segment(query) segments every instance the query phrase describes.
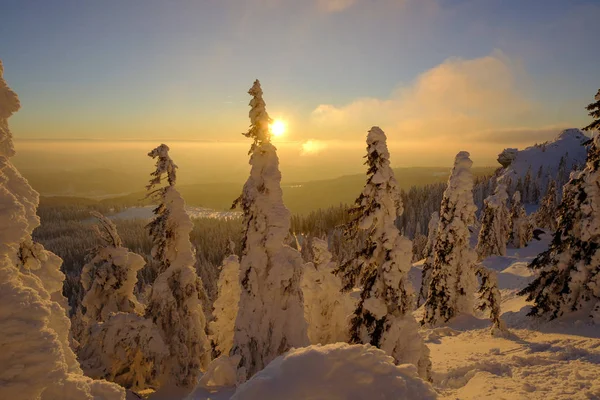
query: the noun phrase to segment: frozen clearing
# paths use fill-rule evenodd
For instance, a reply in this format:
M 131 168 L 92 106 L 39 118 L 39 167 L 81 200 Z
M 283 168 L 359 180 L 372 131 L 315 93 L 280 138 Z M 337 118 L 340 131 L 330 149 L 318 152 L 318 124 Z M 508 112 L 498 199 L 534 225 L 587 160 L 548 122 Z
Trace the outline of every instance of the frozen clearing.
M 506 257 L 490 257 L 483 262 L 489 268 L 497 271 L 503 299 L 503 317 L 511 333 L 503 337 L 493 337 L 490 332 L 490 323 L 484 316 L 459 318 L 449 326 L 421 331 L 430 350 L 433 367 L 433 386 L 441 399 L 490 399 L 599 400 L 600 396 L 600 328 L 573 320 L 545 322 L 526 316 L 529 307 L 522 297 L 515 294 L 532 279 L 532 273 L 526 266 L 537 254 L 546 248 L 550 237 L 542 235 L 542 241 L 533 241 L 528 248 L 520 249 L 509 249 Z M 188 400 L 229 399 L 234 393 L 233 387 L 208 391 L 198 388 Z M 309 387 L 310 367 L 277 383 L 285 387 L 297 386 L 301 381 Z M 413 284 L 419 283 L 421 263 L 416 263 L 411 273 Z M 255 397 L 240 396 L 237 398 L 254 400 Z M 414 313 L 420 318 L 421 309 Z M 329 383 L 342 385 L 342 381 Z M 297 399 L 292 395 L 289 400 Z
M 544 235 L 541 242 L 533 241 L 528 248 L 520 249 L 509 249 L 506 257 L 490 257 L 483 262 L 489 268 L 497 271 L 503 299 L 502 303 L 503 317 L 510 331 L 506 337 L 494 337 L 489 333 L 489 322 L 472 317 L 456 321 L 451 326 L 425 331 L 426 341 L 431 351 L 434 375 L 434 386 L 442 399 L 600 399 L 600 327 L 573 320 L 546 322 L 526 317 L 529 307 L 523 297 L 515 296 L 531 279 L 532 273 L 527 267 L 528 262 L 546 247 L 550 237 Z

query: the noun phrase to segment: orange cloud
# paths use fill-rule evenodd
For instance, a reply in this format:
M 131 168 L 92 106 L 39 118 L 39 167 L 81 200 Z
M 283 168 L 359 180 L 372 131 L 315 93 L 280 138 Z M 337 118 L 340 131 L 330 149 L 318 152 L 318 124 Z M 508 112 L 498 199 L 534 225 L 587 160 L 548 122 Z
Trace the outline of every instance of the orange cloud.
M 452 58 L 420 75 L 411 85 L 397 88 L 388 99 L 368 98 L 361 98 L 341 107 L 328 104 L 321 104 L 311 113 L 311 120 L 315 129 L 333 132 L 344 132 L 345 137 L 360 134 L 361 138 L 370 125 L 380 125 L 390 137 L 399 141 L 430 140 L 438 138 L 451 138 L 455 142 L 467 137 L 476 141 L 482 131 L 481 139 L 489 139 L 490 129 L 499 130 L 529 127 L 536 105 L 528 101 L 520 89 L 522 73 L 516 64 L 501 52 L 497 51 L 488 56 L 470 60 Z

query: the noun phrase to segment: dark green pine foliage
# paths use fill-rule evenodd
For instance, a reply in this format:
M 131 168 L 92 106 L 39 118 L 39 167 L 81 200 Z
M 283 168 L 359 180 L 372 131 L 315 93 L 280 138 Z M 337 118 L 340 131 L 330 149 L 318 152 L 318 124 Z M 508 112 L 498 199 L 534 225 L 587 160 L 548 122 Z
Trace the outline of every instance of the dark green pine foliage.
M 537 256 L 529 266 L 540 273 L 534 281 L 521 291 L 519 295 L 527 295 L 527 300 L 535 302 L 529 315 L 542 316 L 554 319 L 565 314 L 581 310 L 587 311 L 592 318 L 600 321 L 600 152 L 598 136 L 593 141 L 588 151 L 586 168 L 572 177 L 565 187 L 563 199 L 558 210 L 558 228 L 548 250 Z
M 586 108 L 589 112 L 589 115 L 595 120 L 583 129 L 587 131 L 600 130 L 600 88 L 595 97 L 595 102 L 588 105 Z

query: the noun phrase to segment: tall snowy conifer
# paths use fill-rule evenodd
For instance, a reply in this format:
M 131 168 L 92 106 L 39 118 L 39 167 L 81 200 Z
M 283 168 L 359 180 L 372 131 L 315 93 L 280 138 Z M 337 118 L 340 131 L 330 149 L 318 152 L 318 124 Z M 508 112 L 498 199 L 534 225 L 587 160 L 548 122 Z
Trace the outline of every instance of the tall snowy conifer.
M 213 320 L 209 324 L 210 335 L 214 356 L 229 355 L 233 342 L 235 323 L 237 317 L 241 290 L 240 285 L 239 273 L 240 269 L 239 257 L 235 255 L 233 241 L 230 244 L 230 254 L 223 262 L 220 268 L 220 274 L 217 284 L 218 292 L 218 296 L 213 305 Z
M 341 293 L 342 285 L 340 278 L 333 274 L 337 266 L 332 260 L 332 254 L 329 252 L 327 242 L 321 239 L 312 237 L 305 240 L 302 247 L 303 253 L 308 253 L 312 262 L 306 264 L 302 280 L 302 288 L 304 296 L 304 313 L 308 326 L 308 336 L 312 344 L 327 344 L 339 342 L 348 342 L 350 317 L 356 306 L 354 299 L 347 293 Z
M 589 115 L 595 120 L 583 129 L 587 131 L 600 131 L 600 88 L 595 96 L 596 101 L 588 105 L 586 108 L 589 112 Z
M 101 226 L 95 225 L 97 235 L 103 243 L 92 251 L 92 260 L 83 267 L 81 275 L 81 282 L 84 292 L 84 296 L 81 304 L 83 320 L 90 326 L 94 323 L 107 321 L 110 313 L 120 312 L 135 313 L 140 314 L 144 311 L 134 295 L 134 289 L 137 282 L 137 272 L 144 267 L 144 259 L 140 256 L 123 247 L 114 223 L 98 212 L 91 213 L 98 221 Z
M 427 243 L 425 249 L 425 261 L 423 265 L 420 291 L 417 300 L 417 307 L 419 307 L 422 301 L 426 301 L 430 283 L 431 273 L 431 269 L 433 262 L 433 254 L 434 246 L 436 241 L 439 222 L 439 212 L 432 213 L 428 226 L 428 230 Z
M 477 281 L 475 274 L 476 254 L 469 246 L 470 234 L 469 228 L 475 221 L 476 207 L 473 200 L 473 176 L 471 171 L 472 163 L 468 152 L 462 151 L 457 154 L 452 172 L 442 201 L 436 243 L 435 241 L 431 275 L 425 308 L 424 323 L 431 325 L 435 325 L 446 322 L 462 313 L 473 313 L 473 297 L 476 289 Z
M 40 224 L 36 213 L 39 196 L 11 163 L 10 159 L 15 153 L 7 119 L 21 107 L 18 97 L 8 86 L 3 78 L 3 66 L 0 61 L 0 328 L 0 399 L 125 400 L 125 391 L 117 385 L 103 381 L 96 381 L 84 376 L 69 343 L 70 322 L 66 314 L 66 301 L 61 293 L 65 276 L 60 271 L 61 259 L 31 240 L 32 231 Z
M 399 363 L 411 363 L 417 366 L 422 377 L 428 378 L 430 365 L 429 352 L 418 332 L 418 325 L 412 314 L 414 293 L 408 278 L 408 272 L 411 267 L 411 241 L 401 235 L 395 224 L 396 219 L 403 211 L 399 188 L 390 164 L 390 155 L 387 147 L 385 133 L 378 127 L 372 127 L 367 136 L 367 183 L 350 211 L 352 219 L 347 227 L 351 237 L 362 231 L 367 231 L 367 237 L 356 257 L 357 263 L 344 263 L 339 268 L 348 289 L 352 282 L 357 282 L 362 288 L 360 299 L 351 322 L 350 333 L 350 343 L 370 344 L 382 349 Z
M 537 212 L 535 213 L 534 218 L 537 227 L 548 229 L 554 232 L 557 228 L 557 192 L 556 183 L 554 180 L 550 180 L 547 191 L 543 199 Z
M 528 300 L 535 302 L 529 315 L 542 316 L 553 319 L 572 312 L 583 311 L 596 322 L 600 322 L 600 140 L 597 135 L 588 151 L 586 167 L 581 171 L 572 175 L 571 179 L 565 186 L 563 199 L 558 210 L 558 227 L 548 250 L 537 256 L 529 266 L 538 272 L 538 277 L 519 294 L 526 295 Z
M 190 233 L 193 228 L 193 224 L 185 210 L 185 202 L 176 188 L 176 166 L 168 154 L 169 150 L 168 146 L 163 144 L 149 152 L 149 156 L 156 159 L 156 170 L 152 173 L 153 177 L 147 187 L 149 194 L 159 203 L 154 212 L 155 216 L 148 226 L 153 241 L 152 256 L 159 261 L 159 273 L 152 287 L 145 316 L 152 319 L 161 331 L 163 338 L 170 350 L 169 360 L 163 364 L 164 383 L 169 382 L 181 387 L 190 387 L 194 386 L 201 370 L 207 366 L 210 359 L 210 344 L 206 334 L 206 319 L 202 308 L 203 286 L 194 266 L 196 261 L 194 250 L 190 241 Z M 166 177 L 168 185 L 157 188 Z
M 78 339 L 81 345 L 78 351 L 79 358 L 86 375 L 95 378 L 102 378 L 118 383 L 122 386 L 137 390 L 157 387 L 161 363 L 168 352 L 158 328 L 148 319 L 143 318 L 143 307 L 137 300 L 134 294 L 138 271 L 144 267 L 144 258 L 123 247 L 121 239 L 114 224 L 99 212 L 91 212 L 100 224 L 95 226 L 98 237 L 103 243 L 92 251 L 92 259 L 83 267 L 81 278 L 84 294 L 80 309 L 81 335 Z
M 495 193 L 484 201 L 484 208 L 482 220 L 482 224 L 479 235 L 476 250 L 480 260 L 492 255 L 504 256 L 506 253 L 506 246 L 509 236 L 509 212 L 507 206 L 508 195 L 506 190 L 506 186 L 503 182 L 498 182 Z
M 532 238 L 532 234 L 533 230 L 531 224 L 521 201 L 520 192 L 516 191 L 513 196 L 510 214 L 510 235 L 509 240 L 512 246 L 516 248 L 521 248 L 527 246 L 527 244 Z
M 304 316 L 303 296 L 300 286 L 304 261 L 298 251 L 284 244 L 290 228 L 290 213 L 283 203 L 283 193 L 280 185 L 281 177 L 276 149 L 272 143 L 269 128 L 270 119 L 267 113 L 260 83 L 257 79 L 248 93 L 253 97 L 250 103 L 250 130 L 243 134 L 253 140 L 249 153 L 251 169 L 250 176 L 244 186 L 242 194 L 233 205 L 242 205 L 244 232 L 240 265 L 240 277 L 241 293 L 231 354 L 241 357 L 239 373 L 240 380 L 247 379 L 262 369 L 271 361 L 291 348 L 309 344 Z

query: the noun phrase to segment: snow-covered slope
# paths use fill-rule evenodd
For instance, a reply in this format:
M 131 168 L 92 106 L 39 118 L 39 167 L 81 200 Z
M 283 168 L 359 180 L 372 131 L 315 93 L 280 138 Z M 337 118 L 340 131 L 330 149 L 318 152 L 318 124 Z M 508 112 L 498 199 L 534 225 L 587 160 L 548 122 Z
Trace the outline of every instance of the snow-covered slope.
M 559 133 L 555 139 L 547 142 L 529 147 L 522 150 L 512 149 L 505 149 L 499 156 L 498 161 L 505 166 L 499 174 L 505 178 L 509 178 L 511 193 L 515 188 L 519 180 L 525 182 L 528 172 L 532 181 L 537 181 L 543 197 L 548 181 L 548 175 L 559 182 L 559 187 L 563 185 L 568 179 L 570 171 L 576 166 L 581 166 L 585 164 L 586 156 L 586 148 L 583 144 L 591 139 L 578 129 L 566 129 Z M 561 171 L 561 160 L 564 160 L 563 172 L 567 176 L 559 176 Z M 541 176 L 537 177 L 541 170 Z

